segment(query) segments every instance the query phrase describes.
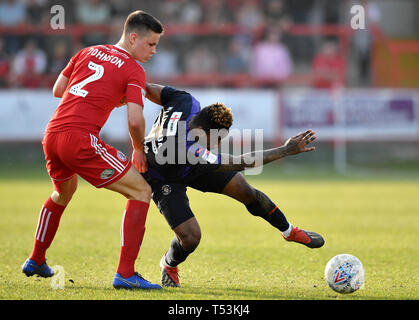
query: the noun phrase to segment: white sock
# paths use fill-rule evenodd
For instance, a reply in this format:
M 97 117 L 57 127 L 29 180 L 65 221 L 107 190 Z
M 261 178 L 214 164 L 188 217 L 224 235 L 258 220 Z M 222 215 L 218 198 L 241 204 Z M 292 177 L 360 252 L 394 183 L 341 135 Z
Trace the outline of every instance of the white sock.
M 288 238 L 290 234 L 293 227 L 291 223 L 289 223 L 289 226 L 287 230 L 283 231 L 281 231 L 282 235 L 286 238 Z

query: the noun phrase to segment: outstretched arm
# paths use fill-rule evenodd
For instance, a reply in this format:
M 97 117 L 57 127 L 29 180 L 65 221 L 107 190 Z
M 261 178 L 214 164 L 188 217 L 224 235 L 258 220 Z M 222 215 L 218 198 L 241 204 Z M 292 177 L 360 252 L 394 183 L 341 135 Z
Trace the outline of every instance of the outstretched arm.
M 146 98 L 153 102 L 154 103 L 160 105 L 162 105 L 161 100 L 161 92 L 164 87 L 164 86 L 156 84 L 151 83 L 147 83 L 146 86 Z M 122 106 L 126 104 L 126 99 L 127 98 L 123 97 L 117 106 L 118 107 Z
M 260 165 L 264 165 L 271 162 L 290 155 L 295 155 L 299 153 L 313 151 L 316 147 L 306 147 L 317 138 L 312 130 L 308 130 L 288 139 L 282 146 L 275 148 L 247 153 L 239 156 L 235 156 L 224 154 L 221 155 L 221 164 L 216 171 L 240 171 L 246 168 L 252 168 Z
M 147 83 L 146 86 L 146 98 L 153 102 L 154 103 L 160 105 L 162 105 L 161 98 L 161 91 L 163 90 L 164 86 L 156 84 L 151 83 Z

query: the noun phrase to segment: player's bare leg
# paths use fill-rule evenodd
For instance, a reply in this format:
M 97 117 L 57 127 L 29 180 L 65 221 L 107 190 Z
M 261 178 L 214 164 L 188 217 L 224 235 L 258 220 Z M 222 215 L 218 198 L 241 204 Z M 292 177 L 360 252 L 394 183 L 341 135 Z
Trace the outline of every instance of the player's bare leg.
M 129 200 L 134 200 L 141 201 L 149 203 L 151 198 L 151 188 L 141 174 L 132 166 L 127 172 L 124 176 L 117 181 L 105 187 L 105 188 L 119 193 L 126 197 Z
M 280 230 L 285 240 L 300 243 L 310 248 L 318 248 L 324 245 L 324 240 L 319 234 L 294 227 L 288 222 L 285 216 L 277 206 L 262 192 L 249 185 L 241 173 L 237 173 L 230 181 L 223 190 L 222 193 L 237 200 L 245 205 L 247 209 L 252 215 L 261 217 L 267 221 L 273 226 Z
M 116 275 L 113 282 L 113 286 L 118 289 L 160 289 L 160 286 L 149 282 L 135 271 L 135 264 L 143 239 L 145 231 L 145 226 L 147 214 L 151 197 L 151 188 L 139 172 L 132 166 L 122 178 L 105 188 L 119 193 L 123 195 L 128 199 L 121 225 L 121 246 L 120 257 Z
M 77 188 L 77 184 L 78 180 L 77 175 L 73 175 L 71 178 L 61 183 L 56 183 L 55 189 L 49 198 L 44 203 L 41 209 L 35 236 L 34 245 L 30 257 L 25 262 L 22 267 L 22 272 L 29 276 L 35 275 L 36 274 L 42 277 L 51 277 L 54 273 L 53 269 L 46 264 L 46 252 L 53 240 L 57 231 L 62 214 L 70 201 Z
M 54 191 L 51 196 L 51 199 L 57 204 L 63 206 L 67 206 L 69 202 L 70 202 L 74 194 L 77 189 L 78 181 L 78 177 L 77 175 L 73 175 L 70 179 L 60 184 L 60 191 L 54 190 Z
M 179 287 L 180 285 L 178 273 L 178 265 L 184 261 L 196 248 L 199 244 L 201 237 L 201 232 L 199 224 L 195 217 L 192 217 L 179 225 L 173 229 L 176 236 L 172 241 L 169 249 L 162 258 L 160 262 L 160 267 L 162 274 L 161 282 L 164 287 Z

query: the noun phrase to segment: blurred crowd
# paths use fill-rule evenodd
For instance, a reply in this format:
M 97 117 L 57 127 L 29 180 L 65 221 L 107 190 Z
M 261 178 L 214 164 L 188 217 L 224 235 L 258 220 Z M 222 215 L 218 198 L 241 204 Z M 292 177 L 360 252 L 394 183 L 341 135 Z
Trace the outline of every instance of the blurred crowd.
M 341 1 L 331 0 L 158 0 L 151 1 L 129 0 L 124 1 L 114 0 L 0 0 L 0 87 L 22 87 L 33 88 L 53 85 L 51 83 L 65 66 L 71 56 L 83 47 L 101 43 L 115 43 L 119 40 L 125 18 L 133 10 L 142 9 L 154 15 L 166 26 L 185 25 L 208 26 L 215 27 L 232 25 L 240 27 L 237 32 L 201 33 L 197 35 L 193 33 L 180 33 L 168 34 L 162 38 L 155 56 L 144 65 L 149 77 L 170 78 L 186 74 L 198 75 L 219 73 L 236 75 L 249 74 L 256 78 L 285 79 L 302 66 L 319 75 L 312 85 L 320 87 L 329 87 L 344 74 L 347 67 L 346 62 L 339 51 L 339 39 L 334 36 L 324 36 L 290 35 L 288 31 L 293 24 L 338 24 L 342 22 Z M 51 17 L 50 7 L 59 4 L 65 8 L 65 26 L 82 25 L 90 26 L 95 25 L 106 25 L 111 27 L 109 32 L 86 32 L 76 44 L 70 33 L 62 32 L 16 32 L 22 25 L 49 26 Z M 369 53 L 365 53 L 366 60 Z

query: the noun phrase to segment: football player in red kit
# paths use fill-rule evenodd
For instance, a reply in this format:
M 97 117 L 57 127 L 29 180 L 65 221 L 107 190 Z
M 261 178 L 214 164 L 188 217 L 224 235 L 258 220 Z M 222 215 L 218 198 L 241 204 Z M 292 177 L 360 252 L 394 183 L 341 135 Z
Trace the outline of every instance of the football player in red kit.
M 35 274 L 45 277 L 50 277 L 55 273 L 46 263 L 46 251 L 50 246 L 58 228 L 61 216 L 76 190 L 78 175 L 97 188 L 106 188 L 124 195 L 128 200 L 122 219 L 120 258 L 113 284 L 114 288 L 138 289 L 161 289 L 159 285 L 148 282 L 135 271 L 135 264 L 145 231 L 145 223 L 152 190 L 140 173 L 146 171 L 147 163 L 143 148 L 145 125 L 143 111 L 146 88 L 146 79 L 144 69 L 136 62 L 147 62 L 156 52 L 156 47 L 163 32 L 163 27 L 157 19 L 143 11 L 134 11 L 127 17 L 120 41 L 115 45 L 98 45 L 83 49 L 74 56 L 56 80 L 53 89 L 53 95 L 62 99 L 48 124 L 42 141 L 46 162 L 46 166 L 54 186 L 54 191 L 42 206 L 36 231 L 33 251 L 22 267 L 22 271 L 29 277 Z M 114 108 L 127 104 L 128 127 L 133 149 L 132 162 L 120 151 L 102 141 L 99 136 L 100 131 Z

